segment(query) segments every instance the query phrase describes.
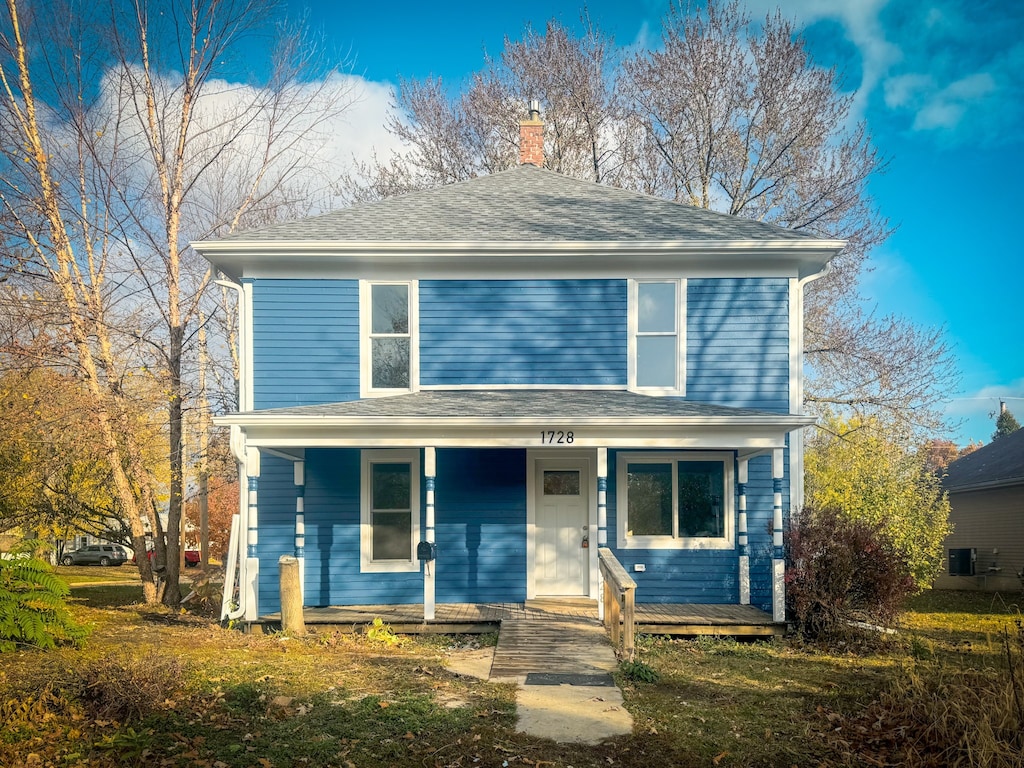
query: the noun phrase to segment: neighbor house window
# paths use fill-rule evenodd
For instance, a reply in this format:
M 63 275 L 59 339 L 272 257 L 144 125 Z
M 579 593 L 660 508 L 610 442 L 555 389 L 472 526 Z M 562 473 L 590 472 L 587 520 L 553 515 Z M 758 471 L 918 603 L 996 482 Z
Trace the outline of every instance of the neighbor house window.
M 633 389 L 659 394 L 683 394 L 685 389 L 685 280 L 630 280 L 629 323 L 629 387 Z
M 415 558 L 415 547 L 419 534 L 419 452 L 400 450 L 362 451 L 361 538 L 361 570 L 365 572 L 401 572 L 418 570 L 418 562 Z
M 409 391 L 417 388 L 416 282 L 365 282 L 361 284 L 362 370 L 362 388 L 364 394 L 385 394 L 398 391 Z
M 732 454 L 706 453 L 660 453 L 656 454 L 619 454 L 617 476 L 618 546 L 627 548 L 729 548 L 733 542 L 732 467 Z

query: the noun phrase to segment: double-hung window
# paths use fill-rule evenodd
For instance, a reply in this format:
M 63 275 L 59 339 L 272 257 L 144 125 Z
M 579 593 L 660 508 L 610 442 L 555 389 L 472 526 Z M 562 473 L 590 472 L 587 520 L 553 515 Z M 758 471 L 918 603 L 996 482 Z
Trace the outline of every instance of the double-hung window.
M 417 309 L 417 285 L 415 281 L 395 282 L 367 282 L 360 283 L 361 349 L 361 387 L 364 395 L 379 395 L 415 390 L 418 386 L 418 342 L 416 329 Z
M 629 389 L 656 394 L 685 395 L 685 296 L 686 282 L 682 279 L 637 279 L 629 282 Z
M 687 453 L 620 453 L 617 459 L 617 501 L 618 545 L 623 548 L 647 548 L 654 549 L 677 548 L 723 549 L 732 547 L 734 534 L 732 492 L 733 484 L 732 455 L 724 453 Z
M 420 508 L 419 479 L 419 452 L 415 450 L 364 450 L 362 455 L 361 534 L 361 571 L 366 572 L 411 572 L 419 569 L 414 550 L 419 537 Z

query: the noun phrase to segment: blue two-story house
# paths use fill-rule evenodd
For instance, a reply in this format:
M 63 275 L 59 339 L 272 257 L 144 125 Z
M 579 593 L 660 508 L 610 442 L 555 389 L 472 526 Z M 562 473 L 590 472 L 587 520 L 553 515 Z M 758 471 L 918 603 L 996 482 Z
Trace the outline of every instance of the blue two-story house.
M 635 579 L 637 603 L 752 604 L 784 620 L 783 524 L 802 489 L 801 429 L 813 421 L 802 414 L 802 293 L 804 284 L 822 272 L 844 243 L 565 177 L 527 162 L 509 171 L 194 245 L 240 291 L 241 409 L 216 421 L 232 428 L 232 442 L 249 490 L 241 521 L 241 577 L 240 617 L 252 621 L 279 610 L 278 557 L 287 554 L 300 558 L 304 605 L 422 604 L 426 621 L 445 603 L 519 602 L 540 597 L 599 597 L 598 547 L 608 547 Z

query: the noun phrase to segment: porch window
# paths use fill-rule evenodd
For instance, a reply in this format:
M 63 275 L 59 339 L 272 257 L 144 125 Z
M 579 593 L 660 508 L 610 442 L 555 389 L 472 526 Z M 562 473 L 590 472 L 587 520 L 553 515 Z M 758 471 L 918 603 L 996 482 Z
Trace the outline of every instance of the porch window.
M 653 394 L 685 395 L 685 280 L 645 280 L 630 280 L 629 303 L 629 388 Z
M 361 380 L 364 396 L 414 390 L 418 386 L 416 321 L 417 307 L 417 283 L 412 282 L 362 282 L 360 294 L 360 314 L 362 331 Z
M 619 454 L 617 476 L 618 546 L 625 548 L 686 548 L 722 549 L 733 547 L 732 454 L 712 453 L 662 453 L 658 454 Z
M 415 546 L 419 536 L 419 451 L 362 451 L 361 538 L 361 571 L 366 572 L 407 572 L 419 570 L 415 557 Z

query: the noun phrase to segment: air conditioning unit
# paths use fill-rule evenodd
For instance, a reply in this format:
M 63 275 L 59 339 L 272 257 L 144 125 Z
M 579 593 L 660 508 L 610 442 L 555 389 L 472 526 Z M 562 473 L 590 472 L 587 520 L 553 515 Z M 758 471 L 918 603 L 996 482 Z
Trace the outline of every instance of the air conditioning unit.
M 971 576 L 975 575 L 976 550 L 972 548 L 951 548 L 948 552 L 948 575 L 965 576 Z

